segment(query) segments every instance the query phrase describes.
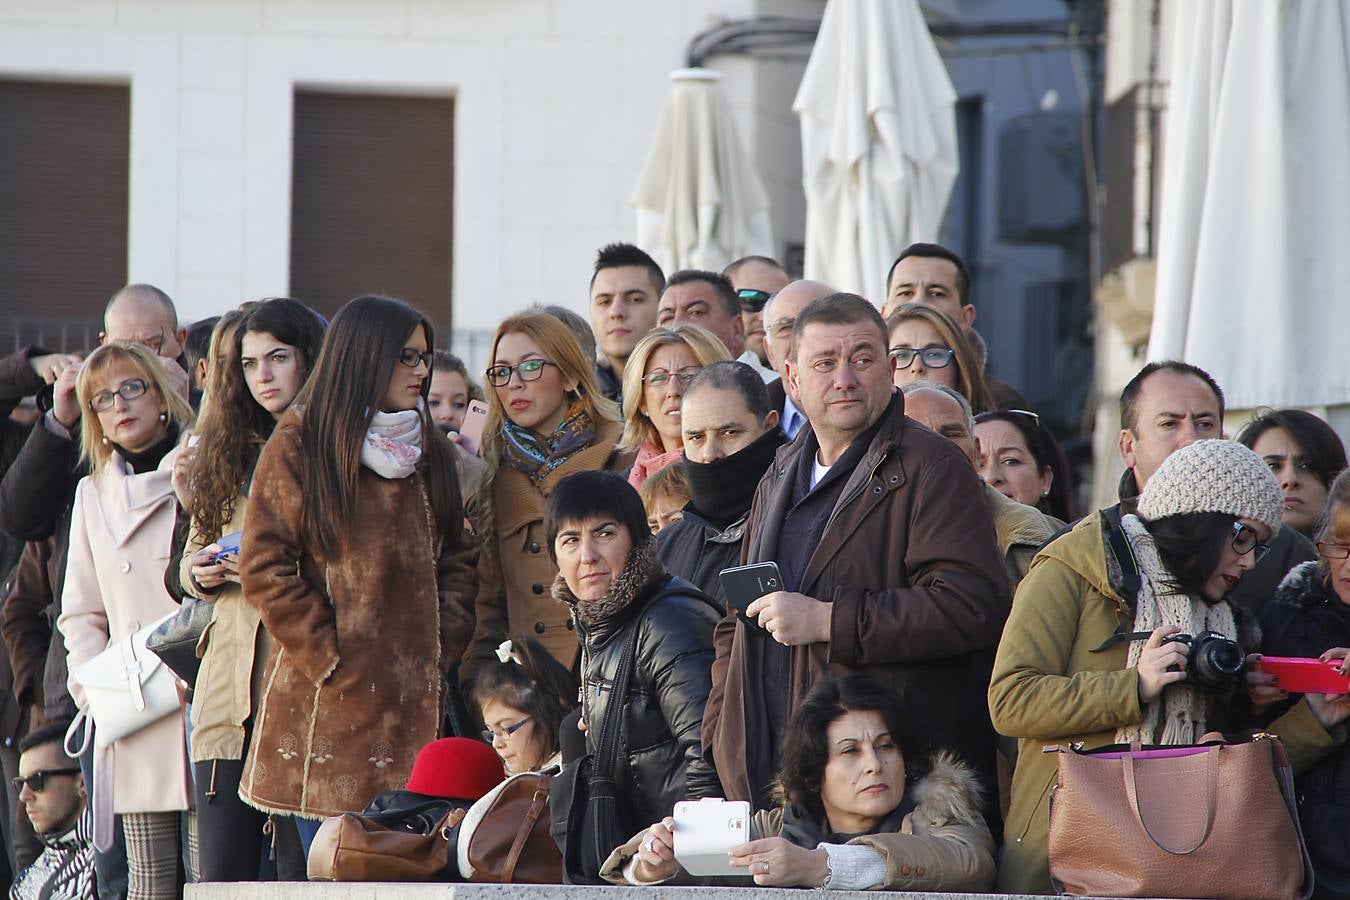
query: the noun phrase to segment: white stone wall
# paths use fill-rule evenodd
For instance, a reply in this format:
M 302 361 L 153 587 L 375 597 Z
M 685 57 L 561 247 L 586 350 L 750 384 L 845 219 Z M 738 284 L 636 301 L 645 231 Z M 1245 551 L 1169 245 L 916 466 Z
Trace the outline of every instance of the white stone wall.
M 684 47 L 693 35 L 719 20 L 766 12 L 823 10 L 822 0 L 125 0 L 0 0 L 0 76 L 128 83 L 132 89 L 129 249 L 129 278 L 160 284 L 177 299 L 184 320 L 209 315 L 246 299 L 288 292 L 292 106 L 296 86 L 455 96 L 456 112 L 453 285 L 457 328 L 488 329 L 506 312 L 538 300 L 584 309 L 592 255 L 602 243 L 634 238 L 634 217 L 627 198 L 644 158 L 671 70 L 683 66 Z M 740 124 L 742 140 L 752 145 L 770 188 L 778 246 L 801 237 L 800 154 L 789 108 L 801 66 L 739 59 L 714 59 Z

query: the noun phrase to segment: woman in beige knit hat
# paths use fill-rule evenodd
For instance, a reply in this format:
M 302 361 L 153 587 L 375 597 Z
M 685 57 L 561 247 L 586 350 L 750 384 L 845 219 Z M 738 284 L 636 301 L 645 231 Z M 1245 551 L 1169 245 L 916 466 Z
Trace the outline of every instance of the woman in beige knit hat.
M 1090 517 L 1042 550 L 1018 589 L 998 652 L 989 693 L 992 720 L 1000 733 L 1021 739 L 998 881 L 1000 892 L 1051 892 L 1047 856 L 1047 799 L 1057 770 L 1054 755 L 1039 752 L 1045 745 L 1081 742 L 1088 748 L 1132 740 L 1150 744 L 1192 744 L 1208 731 L 1223 730 L 1232 698 L 1246 692 L 1261 700 L 1264 675 L 1240 672 L 1246 654 L 1259 648 L 1259 630 L 1225 599 L 1244 573 L 1265 553 L 1266 543 L 1280 526 L 1283 502 L 1278 483 L 1260 458 L 1240 443 L 1206 439 L 1174 452 L 1147 482 L 1135 515 L 1124 515 L 1121 526 L 1138 579 L 1113 564 L 1123 554 L 1107 552 L 1099 517 Z M 1294 758 L 1332 741 L 1347 707 L 1311 694 L 1270 725 Z M 1211 653 L 1190 653 L 1190 645 L 1171 638 L 1209 633 Z

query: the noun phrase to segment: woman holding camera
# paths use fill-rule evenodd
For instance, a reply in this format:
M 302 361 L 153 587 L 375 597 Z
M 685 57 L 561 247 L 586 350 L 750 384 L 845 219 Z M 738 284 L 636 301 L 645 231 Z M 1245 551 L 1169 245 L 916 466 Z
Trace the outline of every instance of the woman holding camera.
M 607 707 L 616 701 L 624 704 L 619 719 L 616 783 L 620 820 L 630 831 L 670 813 L 676 801 L 722 794 L 717 775 L 702 753 L 701 733 L 714 653 L 713 632 L 723 611 L 691 584 L 667 573 L 657 558 L 654 539 L 637 492 L 616 472 L 594 471 L 575 474 L 560 482 L 550 497 L 545 522 L 550 551 L 560 571 L 553 585 L 553 598 L 569 607 L 582 640 L 581 693 L 588 751 L 596 752 Z M 631 681 L 625 698 L 614 697 L 614 684 L 624 647 L 636 630 L 636 641 Z
M 730 848 L 730 862 L 761 886 L 828 888 L 842 890 L 986 891 L 994 878 L 994 841 L 981 815 L 978 783 L 971 769 L 945 752 L 928 756 L 902 701 L 891 690 L 860 675 L 828 678 L 814 686 L 793 715 L 784 740 L 780 777 L 781 807 L 755 813 L 748 827 L 749 842 Z M 684 874 L 674 856 L 674 818 L 666 817 L 614 852 L 604 867 L 604 875 L 619 884 L 658 884 Z
M 1114 743 L 1189 744 L 1222 727 L 1231 702 L 1243 692 L 1260 699 L 1270 677 L 1247 671 L 1244 692 L 1239 669 L 1244 652 L 1257 650 L 1257 628 L 1225 598 L 1262 554 L 1280 525 L 1283 502 L 1276 479 L 1255 453 L 1231 441 L 1205 439 L 1170 455 L 1146 484 L 1135 515 L 1124 515 L 1121 528 L 1138 575 L 1138 590 L 1131 593 L 1107 546 L 1100 516 L 1090 516 L 1041 551 L 1019 587 L 997 655 L 989 693 L 991 716 L 999 733 L 1020 739 L 997 887 L 1001 893 L 1049 893 L 1047 801 L 1057 772 L 1055 756 L 1040 752 L 1048 744 L 1082 743 L 1088 749 Z M 1270 730 L 1282 738 L 1296 769 L 1312 752 L 1333 742 L 1328 732 L 1347 715 L 1344 706 L 1312 695 L 1272 724 Z

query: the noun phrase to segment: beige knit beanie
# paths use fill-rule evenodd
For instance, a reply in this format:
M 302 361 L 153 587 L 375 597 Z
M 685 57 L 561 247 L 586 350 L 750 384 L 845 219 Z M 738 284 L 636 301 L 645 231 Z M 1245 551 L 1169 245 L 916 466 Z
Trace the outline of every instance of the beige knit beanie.
M 1281 528 L 1283 498 L 1278 482 L 1266 464 L 1250 449 L 1233 441 L 1212 439 L 1196 442 L 1171 454 L 1147 482 L 1137 504 L 1140 518 L 1151 521 L 1179 514 L 1213 512 L 1229 514 L 1239 518 L 1250 518 L 1264 523 L 1275 533 Z

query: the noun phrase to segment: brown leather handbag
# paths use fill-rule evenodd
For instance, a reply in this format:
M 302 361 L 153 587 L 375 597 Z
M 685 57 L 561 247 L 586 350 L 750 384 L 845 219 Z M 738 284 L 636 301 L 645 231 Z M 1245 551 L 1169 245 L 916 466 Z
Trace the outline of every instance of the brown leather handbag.
M 452 855 L 457 828 L 466 813 L 464 807 L 446 810 L 429 828 L 409 829 L 405 820 L 401 822 L 382 821 L 381 815 L 344 814 L 326 819 L 319 828 L 307 858 L 307 876 L 312 881 L 366 882 L 438 882 L 452 880 Z M 397 816 L 407 816 L 402 810 Z
M 1061 893 L 1102 897 L 1193 897 L 1292 900 L 1311 896 L 1313 873 L 1296 812 L 1291 768 L 1279 739 L 1260 733 L 1247 742 L 1158 747 L 1115 745 L 1085 752 L 1076 747 L 1047 747 L 1045 752 L 1058 752 L 1058 775 L 1049 800 L 1049 868 Z
M 562 884 L 562 856 L 551 835 L 548 801 L 553 772 L 519 774 L 508 779 L 468 837 L 467 856 L 475 882 Z

